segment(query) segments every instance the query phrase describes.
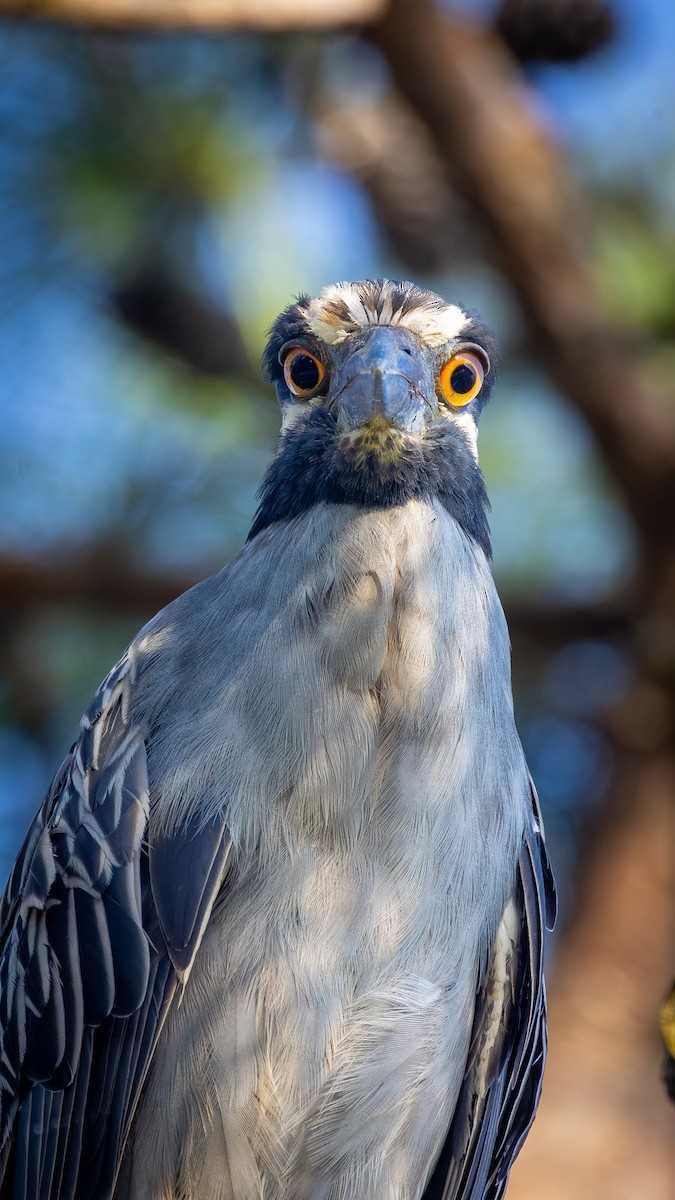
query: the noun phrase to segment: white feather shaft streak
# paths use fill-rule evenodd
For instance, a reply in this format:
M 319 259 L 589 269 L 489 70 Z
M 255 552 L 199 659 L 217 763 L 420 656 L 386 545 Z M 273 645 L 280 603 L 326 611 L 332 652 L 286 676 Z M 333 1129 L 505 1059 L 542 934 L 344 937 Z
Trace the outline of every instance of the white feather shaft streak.
M 503 1025 L 504 1010 L 507 1002 L 507 990 L 510 985 L 510 970 L 513 953 L 519 936 L 520 924 L 519 914 L 515 902 L 511 898 L 506 907 L 498 929 L 495 941 L 492 968 L 492 985 L 486 1001 L 487 1021 L 484 1040 L 476 1076 L 476 1093 L 480 1097 L 485 1089 L 488 1068 L 491 1055 Z

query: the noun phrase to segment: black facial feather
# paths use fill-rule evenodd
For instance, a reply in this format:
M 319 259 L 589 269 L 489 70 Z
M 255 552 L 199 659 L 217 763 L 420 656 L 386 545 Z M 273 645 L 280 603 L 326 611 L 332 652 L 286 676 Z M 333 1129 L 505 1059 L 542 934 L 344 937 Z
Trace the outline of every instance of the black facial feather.
M 305 316 L 310 303 L 310 297 L 306 295 L 300 295 L 295 303 L 289 306 L 275 321 L 270 330 L 268 342 L 262 357 L 262 366 L 264 378 L 269 382 L 273 383 L 282 377 L 283 372 L 278 360 L 278 354 L 281 347 L 288 341 L 307 336 L 309 332 Z
M 469 323 L 461 332 L 460 336 L 462 340 L 474 341 L 485 349 L 490 359 L 492 369 L 498 368 L 501 361 L 501 351 L 493 330 L 483 319 L 480 313 L 474 308 L 468 308 L 464 311 L 469 319 Z
M 398 456 L 389 462 L 373 452 L 358 457 L 358 449 L 340 434 L 334 417 L 324 409 L 312 407 L 306 419 L 290 429 L 282 437 L 281 449 L 265 475 L 260 490 L 260 504 L 249 535 L 250 540 L 275 521 L 292 519 L 321 502 L 379 508 L 403 505 L 411 499 L 431 500 L 436 498 L 490 558 L 491 552 L 487 514 L 489 503 L 482 475 L 461 433 L 445 420 L 434 421 L 423 439 L 409 439 Z

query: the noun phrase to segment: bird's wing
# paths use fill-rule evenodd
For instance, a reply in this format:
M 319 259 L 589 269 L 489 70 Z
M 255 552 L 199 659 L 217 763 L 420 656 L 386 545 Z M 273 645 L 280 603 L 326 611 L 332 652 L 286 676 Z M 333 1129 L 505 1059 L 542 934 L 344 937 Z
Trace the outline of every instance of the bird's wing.
M 192 962 L 225 871 L 229 840 L 224 822 L 187 826 L 170 836 L 148 838 L 150 808 L 144 730 L 131 718 L 129 708 L 136 667 L 133 646 L 101 686 L 82 722 L 80 736 L 56 777 L 18 857 L 0 905 L 0 1197 L 15 1200 L 104 1200 L 111 1196 L 131 1118 L 169 1005 Z
M 504 1193 L 511 1167 L 533 1121 L 539 1099 L 547 1044 L 545 988 L 543 974 L 544 927 L 553 928 L 556 914 L 555 887 L 543 835 L 537 794 L 532 783 L 532 812 L 519 857 L 517 890 L 505 909 L 489 966 L 478 991 L 467 1069 L 449 1134 L 422 1200 L 498 1200 Z

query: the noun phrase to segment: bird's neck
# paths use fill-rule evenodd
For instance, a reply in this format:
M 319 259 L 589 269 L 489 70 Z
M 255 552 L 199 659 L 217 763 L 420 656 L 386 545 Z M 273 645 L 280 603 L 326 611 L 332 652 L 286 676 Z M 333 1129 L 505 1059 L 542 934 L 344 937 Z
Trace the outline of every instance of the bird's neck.
M 342 438 L 331 415 L 321 409 L 313 409 L 306 420 L 283 434 L 278 453 L 266 473 L 260 492 L 260 504 L 249 535 L 249 540 L 273 523 L 294 518 L 320 504 L 349 505 L 375 511 L 404 507 L 412 500 L 439 503 L 459 525 L 462 530 L 489 558 L 491 553 L 487 515 L 489 505 L 482 475 L 469 446 L 462 434 L 447 422 L 439 422 L 430 428 L 424 438 L 409 438 L 397 456 L 360 453 L 359 446 Z

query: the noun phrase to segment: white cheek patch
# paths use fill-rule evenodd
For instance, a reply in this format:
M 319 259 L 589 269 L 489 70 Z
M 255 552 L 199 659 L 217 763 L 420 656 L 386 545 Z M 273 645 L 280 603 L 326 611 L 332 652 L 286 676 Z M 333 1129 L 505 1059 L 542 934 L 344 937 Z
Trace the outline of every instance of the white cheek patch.
M 314 397 L 299 401 L 286 403 L 282 407 L 282 415 L 281 432 L 284 433 L 306 419 L 313 408 L 322 407 L 324 397 Z
M 293 427 L 302 417 L 307 410 L 307 404 L 293 403 L 291 402 L 282 406 L 282 416 L 281 431 L 285 432 Z
M 446 344 L 456 338 L 471 320 L 458 305 L 446 304 L 438 297 L 430 296 L 408 307 L 402 305 L 413 291 L 414 285 L 383 280 L 375 290 L 372 284 L 365 285 L 345 283 L 330 286 L 310 302 L 305 318 L 310 331 L 329 344 L 337 344 L 359 329 L 374 325 L 397 326 L 410 330 L 425 345 L 432 348 Z
M 478 432 L 476 424 L 472 416 L 467 412 L 462 412 L 454 410 L 446 410 L 444 406 L 442 410 L 444 419 L 451 421 L 459 430 L 467 443 L 476 462 L 478 462 Z

